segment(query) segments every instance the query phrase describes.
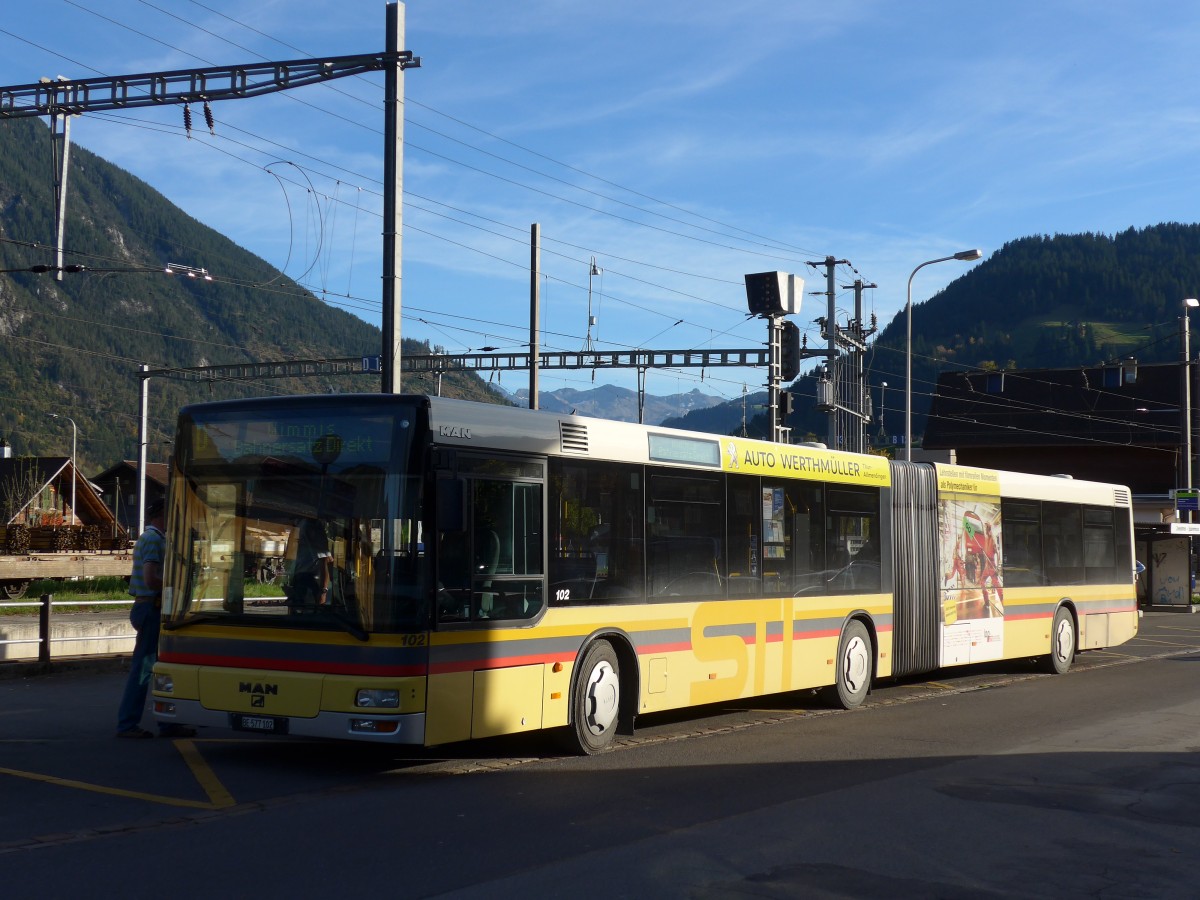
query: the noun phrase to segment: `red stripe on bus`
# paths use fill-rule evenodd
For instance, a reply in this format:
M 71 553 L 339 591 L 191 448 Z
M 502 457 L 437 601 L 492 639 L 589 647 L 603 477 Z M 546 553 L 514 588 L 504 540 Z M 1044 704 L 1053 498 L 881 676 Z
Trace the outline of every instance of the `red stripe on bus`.
M 248 657 L 232 657 L 191 654 L 168 653 L 159 655 L 159 661 L 174 664 L 281 671 L 327 675 L 357 675 L 387 677 L 423 676 L 427 673 L 424 666 L 389 666 L 358 664 L 335 664 L 288 660 L 277 660 Z
M 689 652 L 693 649 L 690 641 L 688 642 L 678 642 L 638 646 L 637 651 L 639 657 L 660 653 L 675 652 Z
M 575 653 L 480 658 L 429 664 L 429 675 L 503 668 L 528 665 L 550 664 L 556 662 L 574 661 Z

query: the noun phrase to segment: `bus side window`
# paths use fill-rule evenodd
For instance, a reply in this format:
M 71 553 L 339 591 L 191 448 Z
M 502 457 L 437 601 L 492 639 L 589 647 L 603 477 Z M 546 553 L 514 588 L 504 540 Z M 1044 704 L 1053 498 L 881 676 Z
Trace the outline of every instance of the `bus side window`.
M 548 603 L 559 606 L 628 601 L 645 595 L 642 478 L 641 466 L 597 461 L 552 458 L 549 462 L 547 542 L 549 555 L 546 565 L 549 580 Z

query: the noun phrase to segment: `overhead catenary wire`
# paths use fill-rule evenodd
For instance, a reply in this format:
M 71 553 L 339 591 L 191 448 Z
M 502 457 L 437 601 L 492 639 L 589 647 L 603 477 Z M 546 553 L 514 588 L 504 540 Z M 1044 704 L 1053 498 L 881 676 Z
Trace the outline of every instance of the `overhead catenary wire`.
M 634 303 L 630 303 L 619 296 L 609 292 L 608 294 L 609 298 L 615 302 L 620 303 L 624 302 L 633 307 L 647 313 L 661 315 L 666 318 L 671 318 L 671 312 L 663 313 L 657 310 L 651 310 L 641 305 Z M 363 304 L 370 304 L 376 302 L 365 298 L 359 298 L 351 299 L 352 291 L 346 290 L 345 295 L 347 301 L 346 306 L 353 308 L 368 308 L 363 306 Z M 707 298 L 687 294 L 687 292 L 675 291 L 682 296 L 692 296 L 693 298 L 706 303 L 711 303 L 715 306 L 727 309 L 729 308 L 727 305 L 712 301 Z M 324 283 L 315 291 L 323 297 L 335 296 L 341 296 L 333 292 L 327 291 Z M 591 176 L 590 173 L 585 173 L 584 171 L 567 165 L 550 159 L 550 157 L 543 157 L 549 161 L 553 162 L 557 165 L 563 165 L 589 177 L 599 177 L 597 176 Z M 694 277 L 712 277 L 708 276 L 699 275 L 695 273 L 688 273 L 679 269 L 671 269 L 673 274 L 690 275 Z M 710 326 L 700 325 L 699 323 L 689 322 L 689 326 L 694 327 L 701 328 L 706 331 L 706 333 L 711 334 L 713 330 Z M 655 286 L 653 283 L 646 280 L 641 281 L 648 286 L 656 287 L 662 290 L 677 290 L 660 285 Z M 536 155 L 542 155 L 512 142 L 505 142 L 511 144 L 524 152 L 534 153 Z M 447 115 L 429 107 L 430 111 L 443 116 L 450 120 L 455 120 L 455 117 Z M 616 258 L 617 255 L 607 251 L 596 251 L 599 252 L 607 258 Z M 443 239 L 443 236 L 434 234 L 433 232 L 427 229 L 424 233 L 429 234 L 429 235 L 438 239 Z M 572 287 L 578 289 L 577 285 L 570 281 L 565 279 L 558 279 L 565 284 L 571 284 Z M 475 248 L 464 245 L 460 241 L 459 246 L 464 246 L 464 249 L 472 250 L 477 252 L 477 248 Z M 735 328 L 744 323 L 745 320 L 740 317 L 734 326 Z M 629 190 L 618 185 L 614 182 L 607 182 L 613 186 L 625 190 Z M 73 5 L 85 10 L 87 9 L 83 4 L 73 3 Z M 641 195 L 652 201 L 658 203 L 662 202 L 649 197 L 649 195 Z M 629 260 L 638 265 L 653 265 L 648 263 L 640 263 L 635 260 Z M 164 11 L 150 3 L 146 3 L 147 6 Z M 623 274 L 613 271 L 614 276 L 618 276 Z M 480 129 L 477 129 L 480 133 L 489 134 L 481 129 Z M 691 214 L 691 211 L 683 210 L 683 208 L 679 207 L 680 210 Z M 736 282 L 729 281 L 728 284 L 735 284 Z M 108 19 L 110 21 L 114 21 L 114 24 L 121 24 L 115 22 L 115 20 Z M 458 141 L 458 143 L 465 145 L 465 142 Z M 727 329 L 725 333 L 734 329 Z M 811 252 L 809 251 L 803 251 L 803 248 L 799 248 L 804 252 Z M 562 258 L 568 258 L 565 254 Z M 203 4 L 196 4 L 199 6 L 203 6 Z M 505 140 L 501 138 L 496 138 L 499 140 Z M 716 281 L 721 279 L 710 279 Z M 136 32 L 139 33 L 136 29 L 132 29 Z M 299 280 L 303 281 L 303 276 Z M 451 139 L 456 141 L 458 140 L 453 138 Z M 639 192 L 633 191 L 635 194 Z M 475 126 L 468 126 L 473 128 Z M 458 165 L 458 161 L 453 161 L 457 163 Z M 166 46 L 170 46 L 168 43 Z M 599 179 L 602 181 L 605 179 Z M 490 137 L 495 137 L 494 135 Z

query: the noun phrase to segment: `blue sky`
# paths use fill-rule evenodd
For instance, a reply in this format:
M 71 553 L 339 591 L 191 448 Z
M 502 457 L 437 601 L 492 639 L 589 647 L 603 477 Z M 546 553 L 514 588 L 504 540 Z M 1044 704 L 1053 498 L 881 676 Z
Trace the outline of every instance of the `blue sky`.
M 988 256 L 1008 241 L 1031 234 L 1118 231 L 1170 221 L 1195 222 L 1200 194 L 1200 84 L 1194 61 L 1200 41 L 1200 6 L 1182 2 L 871 2 L 568 2 L 564 0 L 409 0 L 406 46 L 423 60 L 407 77 L 402 333 L 455 350 L 516 349 L 528 340 L 530 225 L 542 227 L 543 347 L 578 351 L 586 339 L 590 259 L 603 271 L 591 280 L 596 349 L 759 347 L 766 337 L 761 320 L 747 320 L 742 274 L 777 269 L 805 276 L 807 292 L 824 288 L 823 274 L 805 264 L 832 254 L 853 264 L 839 270 L 839 287 L 860 277 L 879 286 L 865 297 L 883 325 L 903 307 L 908 275 L 919 262 L 977 246 Z M 84 116 L 72 124 L 72 139 L 141 177 L 194 217 L 218 229 L 339 306 L 379 323 L 383 77 L 377 74 L 267 97 L 213 104 L 217 135 L 209 136 L 198 108 L 191 141 L 183 133 L 181 108 Z M 89 77 L 383 50 L 384 2 L 293 0 L 42 0 L 8 4 L 0 24 L 0 85 L 25 84 L 44 76 Z M 646 388 L 656 395 L 699 388 L 731 399 L 761 386 L 766 375 L 753 369 L 650 373 Z M 914 301 L 926 300 L 970 264 L 947 263 L 923 269 L 914 282 Z M 592 387 L 589 372 L 545 372 L 541 388 Z M 813 343 L 825 299 L 807 296 L 797 321 Z M 190 258 L 182 247 L 176 261 L 237 279 L 219 260 Z M 634 376 L 608 372 L 597 379 L 632 387 Z M 503 386 L 524 387 L 528 376 L 511 372 Z M 850 309 L 853 295 L 843 290 L 837 306 Z

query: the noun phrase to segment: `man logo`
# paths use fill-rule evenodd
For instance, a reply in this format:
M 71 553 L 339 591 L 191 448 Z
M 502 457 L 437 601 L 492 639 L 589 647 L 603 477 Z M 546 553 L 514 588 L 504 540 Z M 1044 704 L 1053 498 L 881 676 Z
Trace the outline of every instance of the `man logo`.
M 280 685 L 274 684 L 263 684 L 247 682 L 238 682 L 238 694 L 252 694 L 250 701 L 251 706 L 257 707 L 264 706 L 268 695 L 275 697 L 280 696 Z

